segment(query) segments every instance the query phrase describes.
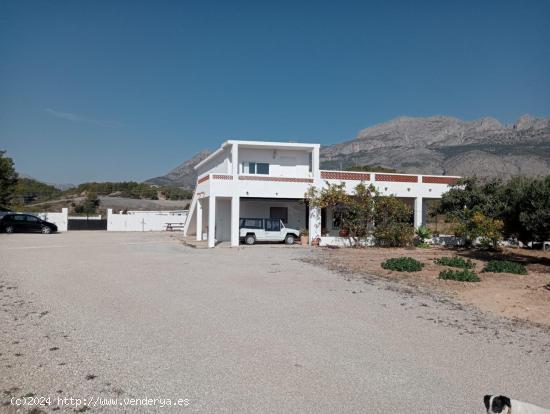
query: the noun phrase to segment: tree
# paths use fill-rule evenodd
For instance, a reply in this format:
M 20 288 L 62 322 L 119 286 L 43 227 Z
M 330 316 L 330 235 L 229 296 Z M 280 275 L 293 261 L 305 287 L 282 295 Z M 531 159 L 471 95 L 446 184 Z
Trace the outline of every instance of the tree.
M 354 238 L 362 238 L 373 234 L 378 245 L 392 247 L 410 244 L 414 231 L 410 222 L 411 212 L 407 206 L 394 196 L 381 196 L 372 185 L 368 186 L 362 183 L 357 185 L 352 194 L 348 194 L 344 183 L 338 184 L 328 184 L 320 190 L 311 187 L 305 196 L 312 207 L 327 208 L 333 208 L 339 216 L 341 229 L 348 231 L 350 236 Z
M 437 212 L 445 214 L 448 220 L 455 223 L 456 228 L 465 234 L 474 234 L 477 230 L 471 230 L 479 225 L 473 221 L 475 212 L 481 214 L 487 219 L 494 219 L 493 223 L 486 221 L 481 227 L 489 232 L 488 238 L 494 240 L 494 230 L 500 229 L 503 236 L 516 238 L 525 243 L 532 241 L 542 241 L 550 239 L 550 176 L 540 178 L 516 177 L 506 182 L 499 180 L 493 180 L 482 182 L 475 178 L 463 179 L 444 194 Z
M 5 156 L 5 151 L 0 151 L 0 206 L 8 206 L 11 201 L 17 182 L 18 178 L 18 174 L 15 170 L 13 160 L 10 158 Z
M 516 210 L 510 214 L 519 217 L 519 233 L 520 240 L 527 241 L 543 241 L 550 240 L 550 176 L 546 176 L 545 178 L 533 179 L 525 186 L 524 195 L 517 204 Z M 510 186 L 514 186 L 513 181 Z
M 98 198 L 97 193 L 91 192 L 88 193 L 85 201 L 81 204 L 75 207 L 75 212 L 79 214 L 87 214 L 85 215 L 95 214 L 100 204 L 100 200 Z
M 30 204 L 39 203 L 50 200 L 61 195 L 62 191 L 51 185 L 29 178 L 19 178 L 16 185 L 11 204 L 24 206 Z
M 480 211 L 465 209 L 463 218 L 460 220 L 456 219 L 452 227 L 455 234 L 456 235 L 465 239 L 466 245 L 470 245 L 479 238 L 482 246 L 492 247 L 494 249 L 498 248 L 498 243 L 502 238 L 503 220 L 492 218 L 486 216 Z
M 450 221 L 466 219 L 465 213 L 470 210 L 477 210 L 488 216 L 493 217 L 497 215 L 502 210 L 501 199 L 501 191 L 502 181 L 495 179 L 483 183 L 478 179 L 474 177 L 459 180 L 458 183 L 453 185 L 449 191 L 444 194 L 438 207 L 435 213 L 445 214 Z
M 361 183 L 356 186 L 353 194 L 348 194 L 344 183 L 338 184 L 328 184 L 320 190 L 313 187 L 309 189 L 305 196 L 311 207 L 328 208 L 333 208 L 340 219 L 340 227 L 344 230 L 348 231 L 350 236 L 354 238 L 361 238 L 367 236 L 373 220 L 373 197 L 376 193 L 373 186 L 367 186 Z
M 374 219 L 375 225 L 373 235 L 378 246 L 385 247 L 398 247 L 408 245 L 413 241 L 414 229 L 410 222 L 411 214 L 410 208 L 400 200 L 393 196 L 383 196 L 377 195 L 374 205 Z

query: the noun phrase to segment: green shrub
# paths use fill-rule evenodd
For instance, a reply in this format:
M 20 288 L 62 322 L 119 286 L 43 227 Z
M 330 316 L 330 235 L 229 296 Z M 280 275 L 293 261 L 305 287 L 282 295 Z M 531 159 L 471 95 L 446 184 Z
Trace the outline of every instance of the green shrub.
M 434 263 L 440 265 L 460 268 L 467 269 L 471 269 L 475 267 L 475 263 L 470 260 L 465 260 L 460 257 L 455 256 L 451 257 L 442 257 L 438 259 L 434 260 Z
M 422 225 L 416 229 L 415 233 L 419 240 L 419 242 L 418 246 L 421 247 L 429 247 L 427 243 L 426 244 L 426 239 L 428 239 L 432 237 L 432 233 L 430 229 L 426 226 Z
M 516 262 L 501 260 L 490 260 L 486 265 L 483 270 L 483 272 L 507 273 L 520 274 L 524 275 L 528 273 L 524 265 Z
M 401 271 L 412 272 L 421 271 L 423 264 L 416 260 L 410 257 L 401 257 L 399 258 L 391 258 L 385 261 L 381 264 L 382 268 L 389 270 Z
M 402 247 L 410 245 L 413 242 L 414 230 L 413 226 L 407 223 L 388 223 L 386 224 L 380 224 L 375 227 L 373 234 L 375 240 L 375 244 L 380 247 Z
M 479 282 L 480 280 L 476 274 L 470 270 L 452 270 L 444 270 L 439 273 L 439 279 L 446 280 L 452 280 L 468 282 Z

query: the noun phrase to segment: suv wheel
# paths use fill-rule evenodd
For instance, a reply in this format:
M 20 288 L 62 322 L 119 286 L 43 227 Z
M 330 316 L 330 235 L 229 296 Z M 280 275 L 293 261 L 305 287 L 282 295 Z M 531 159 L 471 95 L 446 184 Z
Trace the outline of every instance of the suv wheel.
M 253 245 L 255 243 L 256 239 L 254 234 L 247 234 L 245 238 L 245 243 L 248 245 Z
M 13 233 L 14 231 L 14 227 L 10 225 L 5 227 L 5 232 L 8 233 Z
M 288 245 L 291 245 L 295 243 L 295 236 L 291 234 L 288 234 L 285 239 L 285 243 Z
M 41 233 L 46 234 L 50 234 L 51 232 L 51 228 L 47 226 L 43 226 L 41 230 Z

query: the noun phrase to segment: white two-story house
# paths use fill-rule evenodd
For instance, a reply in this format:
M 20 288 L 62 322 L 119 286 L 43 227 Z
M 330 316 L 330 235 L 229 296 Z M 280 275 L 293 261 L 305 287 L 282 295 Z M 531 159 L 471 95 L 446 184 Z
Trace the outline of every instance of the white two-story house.
M 319 144 L 229 140 L 195 167 L 198 175 L 197 183 L 184 230 L 186 236 L 195 235 L 197 240 L 206 239 L 210 248 L 222 241 L 230 241 L 231 246 L 239 246 L 239 218 L 280 218 L 289 227 L 297 229 L 308 228 L 310 241 L 325 234 L 338 235 L 338 228 L 331 212 L 308 207 L 304 200 L 304 195 L 310 186 L 323 187 L 327 183 L 344 183 L 350 194 L 358 183 L 373 184 L 382 195 L 395 195 L 414 207 L 414 225 L 419 227 L 426 219 L 425 201 L 438 198 L 460 177 L 425 175 L 319 170 Z

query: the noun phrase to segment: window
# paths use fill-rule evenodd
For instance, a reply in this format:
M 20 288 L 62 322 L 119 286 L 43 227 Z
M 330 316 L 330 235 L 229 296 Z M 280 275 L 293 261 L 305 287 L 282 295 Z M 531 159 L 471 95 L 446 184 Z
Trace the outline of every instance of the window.
M 251 219 L 247 218 L 245 219 L 241 219 L 240 222 L 240 228 L 247 228 L 262 229 L 263 227 L 262 219 Z
M 243 162 L 243 173 L 246 174 L 261 174 L 268 175 L 269 173 L 269 164 L 267 163 L 245 162 Z
M 31 222 L 37 222 L 39 221 L 37 217 L 33 216 L 29 216 L 31 215 L 27 216 L 26 217 L 26 221 Z
M 269 164 L 267 163 L 257 163 L 256 166 L 256 173 L 259 174 L 263 174 L 268 175 L 269 173 Z
M 286 207 L 270 207 L 270 218 L 273 219 L 278 219 L 282 220 L 285 225 L 288 224 L 288 208 Z
M 25 216 L 23 215 L 17 215 L 13 216 L 13 218 L 15 221 L 25 221 Z
M 265 230 L 268 231 L 280 231 L 281 227 L 280 223 L 280 219 L 266 219 L 266 225 Z

